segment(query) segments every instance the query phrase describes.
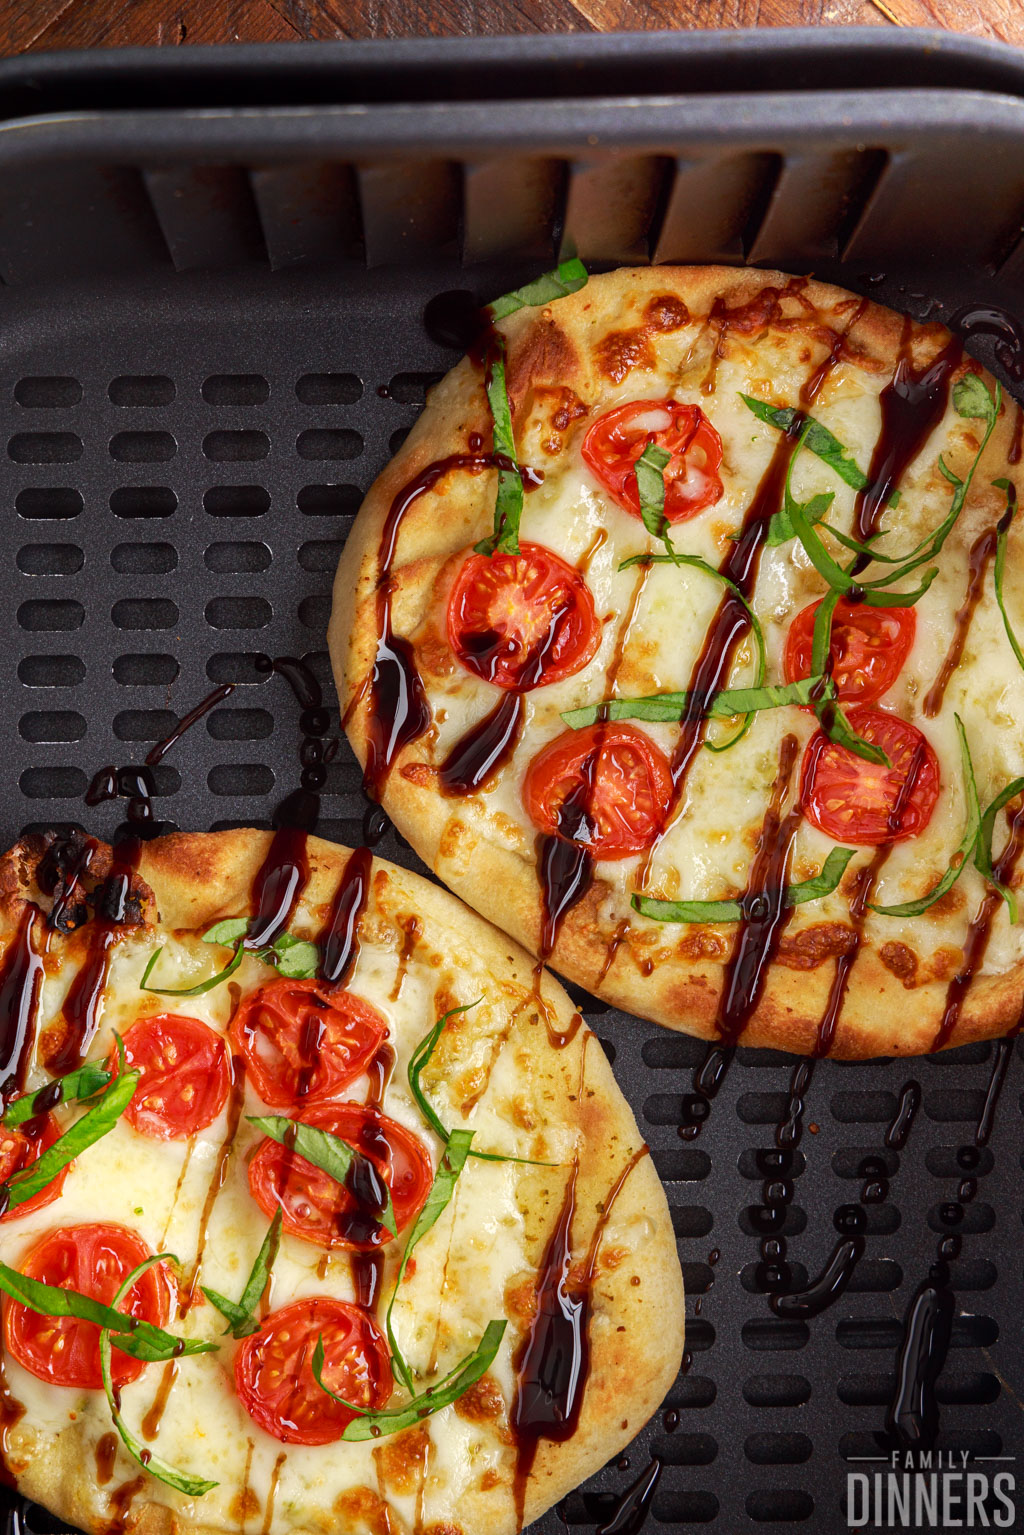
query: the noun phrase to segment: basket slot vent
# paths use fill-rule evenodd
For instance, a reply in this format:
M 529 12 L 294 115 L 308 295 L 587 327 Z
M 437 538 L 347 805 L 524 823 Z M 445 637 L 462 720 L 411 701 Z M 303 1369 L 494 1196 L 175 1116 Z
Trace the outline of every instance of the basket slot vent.
M 320 540 L 306 542 L 299 548 L 297 557 L 300 567 L 307 572 L 319 572 L 333 574 L 336 569 L 343 546 L 343 540 Z
M 430 255 L 457 255 L 462 208 L 462 183 L 460 166 L 446 161 L 403 161 L 359 168 L 359 192 L 365 235 L 366 265 L 418 263 Z
M 127 431 L 114 434 L 109 443 L 110 456 L 117 462 L 133 464 L 138 463 L 165 463 L 173 459 L 177 452 L 177 444 L 171 433 L 164 431 Z
M 299 512 L 307 516 L 328 517 L 354 516 L 363 498 L 363 492 L 359 487 L 349 484 L 320 484 L 304 486 L 298 491 L 296 501 Z
M 764 1174 L 757 1164 L 756 1158 L 757 1154 L 753 1148 L 747 1148 L 740 1155 L 738 1162 L 739 1171 L 744 1178 L 755 1180 L 763 1180 Z M 805 1170 L 806 1160 L 803 1152 L 796 1148 L 793 1153 L 792 1176 L 798 1176 Z
M 835 257 L 848 232 L 854 227 L 887 162 L 885 151 L 846 149 L 830 153 L 788 156 L 782 166 L 763 219 L 747 245 L 747 259 L 752 263 L 802 270 L 822 259 Z
M 354 373 L 333 372 L 329 373 L 303 374 L 295 383 L 295 396 L 301 403 L 316 407 L 325 407 L 354 403 L 361 399 L 364 391 L 363 381 Z M 443 375 L 426 375 L 412 374 L 407 377 L 437 379 Z
M 84 506 L 83 497 L 77 489 L 71 488 L 28 487 L 20 491 L 15 498 L 15 508 L 19 516 L 27 520 L 53 521 L 72 520 L 80 514 Z
M 717 1518 L 720 1507 L 719 1499 L 712 1492 L 704 1490 L 688 1490 L 657 1494 L 652 1501 L 651 1509 L 654 1520 L 675 1529 L 684 1524 L 709 1524 Z
M 651 1150 L 652 1159 L 661 1179 L 666 1182 L 697 1181 L 705 1179 L 711 1172 L 711 1160 L 707 1153 L 694 1149 L 671 1148 L 662 1149 L 656 1147 Z
M 76 545 L 68 543 L 50 544 L 33 544 L 25 544 L 17 551 L 16 562 L 19 570 L 29 575 L 64 575 L 76 573 L 83 567 L 85 559 L 84 551 Z
M 219 797 L 239 796 L 243 797 L 262 796 L 270 793 L 274 786 L 275 776 L 272 770 L 264 764 L 254 763 L 224 763 L 211 768 L 207 776 L 208 786 L 213 794 Z
M 331 598 L 328 594 L 323 596 L 308 596 L 303 598 L 298 605 L 298 615 L 301 622 L 309 628 L 321 635 L 326 629 L 330 618 L 331 606 Z
M 271 265 L 275 269 L 346 259 L 361 260 L 365 251 L 355 173 L 351 167 L 327 162 L 317 162 L 253 170 L 251 187 Z
M 363 440 L 359 433 L 351 429 L 335 428 L 311 428 L 299 433 L 296 443 L 296 451 L 300 458 L 310 461 L 349 460 L 359 456 L 363 449 Z
M 679 161 L 654 249 L 653 260 L 658 263 L 707 261 L 738 262 L 756 232 L 770 201 L 782 163 L 779 154 L 758 152 Z
M 174 381 L 165 375 L 122 375 L 112 380 L 108 387 L 108 397 L 115 406 L 149 408 L 169 405 L 175 400 L 176 388 Z
M 240 262 L 266 259 L 266 250 L 258 213 L 246 170 L 231 165 L 202 165 L 149 169 L 143 173 L 148 193 L 173 264 L 178 271 L 231 266 Z
M 747 1494 L 745 1505 L 748 1516 L 755 1521 L 765 1523 L 795 1523 L 805 1521 L 813 1515 L 815 1508 L 814 1500 L 810 1494 L 801 1490 L 761 1488 Z
M 248 596 L 221 596 L 213 598 L 206 604 L 205 615 L 207 623 L 213 628 L 223 630 L 235 629 L 239 630 L 264 628 L 273 620 L 273 610 L 269 601 L 262 597 Z
M 51 160 L 7 169 L 0 178 L 0 277 L 6 284 L 35 284 L 112 271 L 123 272 L 167 263 L 166 248 L 140 173 L 134 169 L 82 163 L 65 164 Z
M 31 632 L 56 632 L 77 630 L 85 621 L 85 610 L 80 602 L 69 600 L 46 600 L 26 601 L 19 606 L 17 614 L 18 625 L 23 630 Z
M 677 1433 L 656 1439 L 653 1448 L 660 1460 L 666 1465 L 709 1465 L 717 1458 L 719 1451 L 717 1440 L 709 1433 Z
M 813 1452 L 813 1442 L 807 1435 L 800 1433 L 763 1432 L 748 1436 L 744 1445 L 744 1454 L 748 1460 L 757 1465 L 790 1464 L 801 1464 L 809 1460 Z
M 698 1410 L 712 1406 L 717 1397 L 717 1383 L 708 1377 L 688 1373 L 673 1387 L 664 1404 L 667 1409 Z
M 122 599 L 115 603 L 111 610 L 111 619 L 115 627 L 124 630 L 160 630 L 173 628 L 178 623 L 179 615 L 177 605 L 169 599 L 153 598 Z
M 267 490 L 260 486 L 242 485 L 212 486 L 203 495 L 203 508 L 209 515 L 217 517 L 233 517 L 237 516 L 254 517 L 262 516 L 269 510 L 271 498 Z
M 219 573 L 256 573 L 268 569 L 272 561 L 271 549 L 264 543 L 256 541 L 239 542 L 217 542 L 208 546 L 204 553 L 204 563 L 208 570 Z
M 161 543 L 124 543 L 116 545 L 110 552 L 110 562 L 113 569 L 119 573 L 151 575 L 164 574 L 176 569 L 178 564 L 178 552 L 173 544 Z
M 893 1178 L 899 1169 L 899 1158 L 896 1152 L 876 1146 L 863 1145 L 859 1147 L 850 1147 L 839 1150 L 833 1154 L 831 1163 L 833 1171 L 841 1178 L 864 1180 L 860 1169 L 862 1161 L 867 1157 L 877 1158 L 885 1165 L 887 1177 Z
M 963 1170 L 956 1161 L 956 1147 L 951 1146 L 929 1147 L 926 1153 L 925 1161 L 928 1171 L 937 1177 L 958 1180 L 963 1177 Z M 989 1147 L 978 1148 L 979 1162 L 973 1171 L 974 1176 L 981 1177 L 992 1171 L 995 1159 Z
M 202 398 L 208 404 L 218 407 L 249 407 L 265 403 L 270 398 L 270 387 L 266 378 L 257 374 L 215 374 L 206 378 L 201 387 Z
M 672 174 L 673 162 L 669 158 L 611 156 L 600 160 L 577 162 L 570 168 L 560 256 L 579 255 L 583 260 L 629 264 L 648 261 L 651 246 L 650 235 L 657 211 L 664 201 L 664 190 Z
M 928 1225 L 931 1230 L 944 1235 L 954 1229 L 963 1235 L 973 1235 L 990 1231 L 995 1223 L 995 1212 L 989 1203 L 982 1201 L 975 1201 L 962 1207 L 962 1216 L 958 1221 L 947 1222 L 942 1219 L 942 1212 L 946 1205 L 935 1205 L 928 1212 Z
M 124 686 L 166 686 L 174 682 L 179 672 L 179 663 L 172 655 L 157 653 L 131 653 L 115 657 L 112 669 L 115 681 Z
M 20 775 L 19 784 L 21 791 L 27 798 L 34 799 L 48 798 L 63 799 L 81 798 L 88 785 L 87 775 L 79 768 L 71 765 L 63 766 L 35 767 L 27 769 Z
M 502 258 L 524 262 L 550 260 L 554 255 L 553 231 L 559 226 L 566 176 L 565 163 L 554 159 L 507 157 L 469 163 L 464 170 L 464 212 L 463 259 L 468 264 Z
M 82 459 L 83 443 L 77 434 L 62 432 L 26 432 L 14 434 L 8 441 L 8 457 L 15 462 L 25 464 L 70 463 Z
M 207 434 L 203 439 L 202 452 L 207 459 L 214 462 L 256 462 L 265 459 L 270 452 L 270 440 L 266 433 L 256 430 L 219 430 Z
M 255 685 L 264 686 L 269 680 L 270 673 L 257 671 L 257 661 L 263 653 L 255 652 L 215 652 L 207 661 L 206 674 L 210 681 L 220 684 L 225 683 Z
M 23 740 L 35 743 L 57 743 L 81 740 L 86 734 L 86 718 L 78 711 L 53 711 L 31 711 L 21 716 L 19 723 L 19 733 Z
M 783 1234 L 787 1236 L 798 1235 L 806 1229 L 807 1223 L 806 1211 L 799 1206 L 791 1203 L 786 1205 L 784 1222 L 780 1227 L 772 1227 L 771 1235 Z M 737 1213 L 737 1222 L 741 1231 L 750 1238 L 764 1235 L 758 1216 L 764 1207 L 760 1205 L 749 1205 Z
M 755 1352 L 796 1351 L 805 1348 L 810 1338 L 810 1329 L 805 1322 L 757 1317 L 742 1324 L 741 1335 L 744 1346 Z
M 86 665 L 79 657 L 72 655 L 29 655 L 22 658 L 18 666 L 17 677 L 25 686 L 50 688 L 76 686 L 83 681 L 86 675 Z
M 30 409 L 53 409 L 73 407 L 81 402 L 83 394 L 81 382 L 72 377 L 29 377 L 19 380 L 14 389 L 14 397 L 17 404 Z
M 683 1261 L 681 1263 L 686 1294 L 691 1297 L 705 1294 L 711 1289 L 714 1282 L 714 1275 L 713 1270 L 708 1264 Z
M 891 156 L 840 254 L 845 260 L 880 265 L 907 263 L 908 251 L 931 253 L 949 247 L 952 216 L 955 222 L 956 262 L 961 269 L 976 267 L 992 270 L 999 262 L 1007 244 L 1006 207 L 1024 208 L 1024 169 L 1018 169 L 1007 187 L 1007 168 L 1000 155 L 971 152 L 970 174 L 950 168 L 948 146 L 913 151 L 897 150 Z M 955 176 L 955 209 L 947 199 L 935 196 L 935 186 L 949 184 L 951 173 Z
M 210 736 L 217 741 L 245 741 L 266 739 L 273 733 L 274 721 L 272 714 L 263 709 L 217 709 L 207 717 L 207 729 Z
M 116 517 L 133 520 L 162 519 L 173 515 L 177 507 L 177 496 L 171 488 L 160 486 L 122 487 L 112 493 L 109 500 L 110 508 Z
M 113 730 L 115 737 L 122 741 L 154 741 L 162 739 L 174 729 L 177 723 L 177 715 L 168 710 L 126 710 L 118 712 L 114 717 Z
M 998 1378 L 989 1372 L 978 1372 L 959 1375 L 946 1369 L 937 1384 L 936 1393 L 940 1405 L 989 1406 L 1000 1398 L 1001 1388 Z M 895 1383 L 895 1375 L 891 1373 L 849 1373 L 842 1376 L 838 1382 L 837 1395 L 842 1402 L 850 1406 L 873 1407 L 884 1406 L 891 1402 Z
M 811 1384 L 804 1375 L 766 1374 L 746 1378 L 742 1388 L 745 1401 L 752 1406 L 760 1408 L 790 1407 L 803 1405 L 810 1399 L 812 1392 Z

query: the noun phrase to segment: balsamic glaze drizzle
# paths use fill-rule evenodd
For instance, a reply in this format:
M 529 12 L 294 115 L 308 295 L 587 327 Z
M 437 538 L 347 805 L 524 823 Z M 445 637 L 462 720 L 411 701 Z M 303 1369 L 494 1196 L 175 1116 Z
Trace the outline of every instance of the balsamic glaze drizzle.
M 988 569 L 997 549 L 997 529 L 993 527 L 984 531 L 973 543 L 969 553 L 967 586 L 963 602 L 955 615 L 953 635 L 937 676 L 926 694 L 922 710 L 924 717 L 932 718 L 939 713 L 949 682 L 960 662 L 975 612 L 983 593 Z
M 596 1535 L 639 1535 L 649 1514 L 651 1502 L 659 1481 L 662 1469 L 662 1461 L 655 1455 L 648 1465 L 619 1498 L 611 1515 L 597 1530 Z
M 956 1163 L 963 1175 L 957 1190 L 957 1199 L 940 1206 L 939 1217 L 950 1234 L 939 1239 L 935 1260 L 908 1307 L 897 1360 L 896 1389 L 886 1414 L 884 1435 L 879 1437 L 884 1447 L 908 1450 L 928 1449 L 934 1446 L 939 1426 L 939 1412 L 936 1389 L 949 1349 L 955 1306 L 949 1264 L 961 1256 L 962 1238 L 955 1228 L 964 1220 L 965 1206 L 975 1199 L 981 1177 L 981 1152 L 990 1139 L 999 1098 L 1017 1037 L 1024 1025 L 1023 1011 L 1012 1034 L 996 1042 L 983 1104 L 971 1143 L 961 1145 L 956 1152 Z
M 25 1089 L 26 1076 L 35 1041 L 37 1008 L 43 976 L 43 959 L 36 947 L 36 928 L 41 925 L 42 912 L 32 903 L 27 903 L 14 936 L 6 949 L 0 969 L 0 1097 L 5 1104 Z
M 518 1528 L 522 1527 L 527 1484 L 541 1438 L 563 1443 L 576 1432 L 589 1370 L 590 1349 L 588 1332 L 591 1297 L 601 1241 L 618 1196 L 636 1165 L 649 1151 L 643 1144 L 632 1156 L 601 1205 L 579 1280 L 571 1278 L 573 1234 L 579 1165 L 575 1157 L 558 1216 L 541 1261 L 536 1287 L 536 1312 L 515 1361 L 516 1383 L 510 1422 L 516 1445 L 516 1465 L 513 1486 Z
M 330 985 L 342 986 L 346 984 L 354 967 L 359 948 L 358 929 L 369 895 L 372 860 L 370 848 L 362 846 L 351 853 L 333 899 L 330 916 L 319 938 L 321 956 L 319 976 Z
M 790 1319 L 808 1320 L 820 1314 L 839 1299 L 846 1289 L 865 1248 L 867 1217 L 865 1206 L 882 1203 L 888 1197 L 889 1183 L 887 1164 L 882 1158 L 869 1156 L 862 1159 L 858 1171 L 863 1181 L 859 1203 L 842 1204 L 834 1211 L 833 1224 L 839 1236 L 820 1274 L 799 1292 L 772 1293 L 769 1304 L 777 1316 Z M 921 1101 L 921 1087 L 916 1081 L 910 1080 L 902 1087 L 896 1112 L 886 1132 L 883 1146 L 894 1151 L 901 1151 L 905 1146 Z

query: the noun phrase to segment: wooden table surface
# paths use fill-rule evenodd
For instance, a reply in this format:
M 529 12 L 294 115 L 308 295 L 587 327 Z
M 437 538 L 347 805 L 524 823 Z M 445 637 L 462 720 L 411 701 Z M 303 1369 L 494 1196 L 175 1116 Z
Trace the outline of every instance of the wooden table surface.
M 0 0 L 0 55 L 43 49 L 289 40 L 566 31 L 580 32 L 664 28 L 688 29 L 745 26 L 813 25 L 930 26 L 1024 44 L 1024 0 Z

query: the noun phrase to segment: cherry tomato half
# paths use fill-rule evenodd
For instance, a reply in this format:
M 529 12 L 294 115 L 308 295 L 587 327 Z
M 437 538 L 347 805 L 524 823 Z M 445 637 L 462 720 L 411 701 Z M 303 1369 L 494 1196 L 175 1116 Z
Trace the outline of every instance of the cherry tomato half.
M 236 1390 L 244 1408 L 258 1426 L 281 1442 L 320 1446 L 338 1440 L 355 1415 L 321 1389 L 312 1372 L 312 1361 L 318 1338 L 323 1338 L 325 1360 L 321 1376 L 330 1390 L 356 1405 L 376 1411 L 386 1406 L 393 1388 L 389 1349 L 380 1329 L 364 1309 L 327 1297 L 313 1297 L 295 1302 L 269 1315 L 256 1333 L 245 1340 L 235 1357 Z
M 895 682 L 913 647 L 916 631 L 916 617 L 914 608 L 875 608 L 865 604 L 839 601 L 833 617 L 830 652 L 832 672 L 838 698 L 860 704 L 873 703 L 883 696 Z M 787 683 L 810 676 L 815 616 L 821 604 L 820 600 L 804 608 L 793 620 L 786 641 L 784 667 Z
M 46 1115 L 37 1131 L 27 1135 L 21 1128 L 0 1127 L 0 1183 L 5 1183 L 17 1172 L 32 1165 L 47 1148 L 58 1138 L 60 1131 L 52 1115 Z M 37 1194 L 0 1217 L 0 1223 L 5 1223 L 36 1212 L 53 1202 L 60 1194 L 71 1164 L 68 1164 Z
M 114 1224 L 90 1224 L 54 1229 L 31 1250 L 20 1271 L 49 1285 L 67 1286 L 108 1306 L 132 1269 L 152 1255 L 135 1232 Z M 24 1368 L 45 1382 L 82 1389 L 101 1389 L 102 1381 L 99 1352 L 99 1327 L 71 1317 L 44 1316 L 15 1301 L 5 1301 L 4 1334 L 6 1347 Z M 168 1314 L 170 1283 L 163 1265 L 156 1265 L 141 1275 L 117 1309 L 162 1327 Z M 139 1377 L 145 1363 L 112 1347 L 111 1372 L 114 1385 L 122 1385 Z
M 234 1048 L 244 1056 L 253 1085 L 262 1100 L 273 1107 L 286 1108 L 339 1094 L 365 1067 L 389 1031 L 386 1021 L 373 1007 L 347 991 L 313 981 L 280 979 L 264 986 L 242 1000 L 231 1021 L 229 1036 Z
M 919 728 L 897 716 L 869 705 L 849 709 L 847 719 L 858 735 L 883 748 L 893 766 L 870 763 L 828 739 L 822 730 L 815 733 L 806 749 L 802 766 L 801 799 L 807 818 L 830 838 L 847 845 L 880 845 L 914 838 L 927 827 L 939 795 L 940 775 L 937 757 Z
M 141 1078 L 125 1116 L 138 1132 L 154 1139 L 183 1139 L 214 1122 L 223 1107 L 230 1086 L 227 1053 L 222 1037 L 197 1018 L 168 1014 L 138 1019 L 123 1036 L 128 1067 L 141 1071 Z
M 261 1143 L 249 1166 L 249 1184 L 254 1198 L 269 1217 L 282 1208 L 284 1230 L 299 1238 L 325 1248 L 337 1247 L 370 1251 L 392 1239 L 373 1212 L 362 1206 L 354 1193 L 295 1152 L 268 1138 Z M 344 1103 L 314 1106 L 301 1115 L 301 1121 L 334 1134 L 361 1152 L 388 1184 L 399 1232 L 416 1216 L 425 1201 L 433 1180 L 432 1164 L 424 1145 L 399 1123 L 362 1104 Z
M 537 544 L 521 543 L 519 555 L 469 555 L 457 575 L 448 604 L 447 625 L 449 644 L 466 669 L 502 688 L 523 691 L 556 682 L 576 673 L 592 658 L 601 637 L 591 594 L 582 576 L 555 553 Z
M 630 856 L 648 847 L 663 826 L 672 795 L 671 767 L 662 752 L 645 734 L 627 725 L 598 724 L 576 731 L 568 731 L 551 742 L 531 761 L 523 784 L 523 800 L 531 819 L 544 833 L 587 844 L 597 858 L 613 860 Z
M 628 402 L 599 417 L 586 434 L 582 446 L 583 460 L 616 502 L 625 510 L 640 516 L 640 504 L 634 466 L 648 445 L 655 444 L 672 454 L 664 470 L 665 498 L 664 511 L 669 523 L 679 523 L 698 514 L 721 499 L 724 490 L 720 476 L 723 448 L 719 434 L 699 406 L 663 399 Z

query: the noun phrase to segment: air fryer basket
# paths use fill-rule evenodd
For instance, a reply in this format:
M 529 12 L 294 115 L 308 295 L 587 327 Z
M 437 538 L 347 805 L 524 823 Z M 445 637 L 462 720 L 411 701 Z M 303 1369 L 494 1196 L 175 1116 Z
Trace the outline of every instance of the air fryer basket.
M 306 654 L 330 688 L 325 639 L 332 572 L 361 495 L 410 427 L 430 383 L 457 359 L 425 333 L 423 307 L 439 291 L 467 288 L 484 300 L 574 252 L 598 268 L 626 262 L 742 261 L 816 273 L 923 317 L 980 302 L 1019 306 L 1024 288 L 1024 104 L 1006 94 L 918 90 L 605 98 L 355 107 L 87 112 L 7 123 L 0 132 L 0 297 L 9 642 L 3 665 L 3 838 L 53 823 L 115 834 L 124 804 L 84 811 L 82 794 L 97 768 L 133 763 L 217 682 L 238 686 L 157 768 L 157 815 L 170 827 L 264 826 L 297 775 L 297 714 L 283 683 L 256 670 L 257 654 Z M 834 1242 L 832 1211 L 857 1196 L 859 1160 L 878 1152 L 904 1082 L 919 1079 L 924 1105 L 905 1151 L 887 1153 L 892 1195 L 869 1209 L 867 1250 L 842 1301 L 809 1324 L 776 1319 L 753 1284 L 758 1245 L 749 1210 L 761 1201 L 755 1151 L 772 1145 L 793 1061 L 771 1052 L 740 1052 L 700 1139 L 680 1140 L 681 1103 L 704 1047 L 580 997 L 582 1008 L 606 1046 L 666 1183 L 688 1290 L 688 1367 L 635 1445 L 537 1526 L 545 1532 L 600 1523 L 653 1454 L 663 1467 L 650 1507 L 652 1527 L 843 1529 L 847 1469 L 855 1458 L 876 1456 L 905 1309 L 934 1255 L 939 1206 L 956 1188 L 955 1147 L 971 1135 L 990 1073 L 991 1046 L 974 1046 L 917 1062 L 821 1063 L 810 1091 L 785 1229 L 796 1282 L 818 1272 Z M 953 1274 L 959 1310 L 939 1390 L 942 1447 L 1012 1458 L 1021 1436 L 1019 1065 L 1015 1059 Z M 354 759 L 344 743 L 329 771 L 321 833 L 357 845 L 367 809 Z M 390 829 L 378 851 L 416 867 L 410 848 Z M 61 1528 L 30 1507 L 30 1530 Z

